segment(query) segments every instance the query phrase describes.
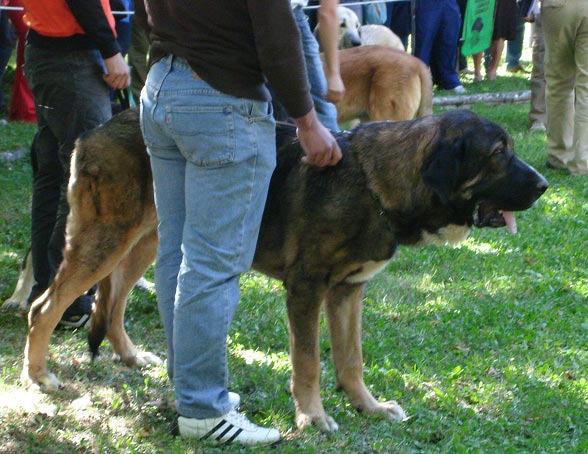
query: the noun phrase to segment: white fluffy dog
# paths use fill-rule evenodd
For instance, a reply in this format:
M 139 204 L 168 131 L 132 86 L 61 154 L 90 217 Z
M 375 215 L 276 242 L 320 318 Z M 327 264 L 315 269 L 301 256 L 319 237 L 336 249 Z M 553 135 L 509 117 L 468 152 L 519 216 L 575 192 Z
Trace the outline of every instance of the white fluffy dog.
M 342 49 L 354 47 L 362 45 L 380 45 L 387 46 L 404 51 L 405 49 L 400 38 L 387 27 L 382 25 L 361 25 L 357 14 L 349 8 L 342 6 L 338 6 L 337 10 L 339 18 L 339 48 Z M 319 31 L 319 24 L 314 31 L 315 35 L 320 44 Z

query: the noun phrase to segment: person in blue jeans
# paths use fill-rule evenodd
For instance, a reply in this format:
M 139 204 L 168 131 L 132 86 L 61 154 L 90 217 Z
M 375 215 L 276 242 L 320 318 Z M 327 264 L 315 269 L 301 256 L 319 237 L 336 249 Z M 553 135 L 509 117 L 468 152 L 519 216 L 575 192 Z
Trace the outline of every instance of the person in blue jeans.
M 257 426 L 236 409 L 240 396 L 228 391 L 227 335 L 240 298 L 239 277 L 251 267 L 270 180 L 276 160 L 275 127 L 266 80 L 296 123 L 300 142 L 306 153 L 304 160 L 312 166 L 335 165 L 342 155 L 334 137 L 318 120 L 311 97 L 299 33 L 293 16 L 290 0 L 249 0 L 245 2 L 230 0 L 192 0 L 188 7 L 184 0 L 146 0 L 152 39 L 151 56 L 153 63 L 141 95 L 141 129 L 151 160 L 158 225 L 159 245 L 155 273 L 158 307 L 164 324 L 168 350 L 167 369 L 177 397 L 179 435 L 219 443 L 264 444 L 276 442 L 281 436 L 276 429 Z

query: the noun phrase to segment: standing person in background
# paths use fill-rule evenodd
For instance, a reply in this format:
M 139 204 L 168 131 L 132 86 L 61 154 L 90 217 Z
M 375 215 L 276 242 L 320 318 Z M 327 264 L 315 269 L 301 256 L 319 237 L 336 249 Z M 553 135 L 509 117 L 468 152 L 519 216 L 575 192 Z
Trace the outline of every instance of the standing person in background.
M 411 33 L 411 5 L 407 2 L 398 2 L 390 1 L 386 3 L 387 18 L 385 25 L 393 31 L 400 39 L 406 49 L 408 49 L 408 39 Z
M 526 72 L 519 62 L 522 55 L 525 30 L 525 22 L 521 16 L 519 6 L 517 6 L 517 13 L 515 16 L 516 30 L 515 39 L 506 41 L 506 55 L 505 60 L 507 67 L 507 71 L 513 73 L 522 72 Z
M 523 19 L 533 23 L 532 61 L 533 63 L 530 82 L 531 92 L 530 109 L 529 113 L 530 127 L 530 131 L 545 131 L 546 118 L 545 95 L 544 54 L 545 56 L 545 43 L 543 33 L 543 22 L 539 6 L 536 6 L 536 9 L 530 12 L 528 16 Z
M 321 0 L 318 15 L 319 30 L 321 46 L 324 53 L 325 69 L 320 57 L 319 45 L 309 25 L 308 17 L 303 9 L 307 4 L 309 0 L 291 0 L 295 19 L 301 36 L 307 71 L 309 81 L 315 109 L 319 119 L 324 126 L 335 132 L 339 130 L 337 120 L 337 111 L 335 106 L 344 96 L 344 87 L 339 68 L 338 44 L 339 22 L 337 11 L 338 0 Z
M 134 9 L 135 13 L 132 19 L 131 40 L 128 56 L 128 61 L 131 72 L 131 92 L 136 105 L 140 104 L 140 94 L 145 82 L 148 71 L 148 57 L 150 45 L 149 40 L 149 29 L 147 21 L 147 16 L 143 0 L 136 0 L 134 3 Z
M 309 166 L 335 165 L 341 157 L 341 152 L 333 136 L 318 120 L 310 93 L 299 32 L 294 19 L 290 0 L 249 0 L 245 2 L 230 0 L 147 0 L 153 61 L 141 98 L 141 122 L 143 135 L 151 160 L 158 220 L 159 245 L 155 273 L 158 305 L 166 333 L 168 352 L 168 374 L 173 381 L 177 403 L 179 435 L 225 443 L 235 442 L 250 445 L 276 442 L 281 436 L 276 429 L 257 426 L 235 409 L 240 397 L 228 391 L 227 339 L 229 328 L 239 302 L 239 277 L 251 267 L 270 179 L 275 165 L 275 127 L 266 80 L 297 125 L 298 136 Z
M 419 58 L 430 67 L 434 83 L 439 89 L 452 90 L 457 93 L 466 93 L 460 82 L 456 63 L 460 29 L 462 19 L 458 5 L 456 0 L 416 0 L 416 27 L 414 41 L 415 50 L 414 55 Z
M 544 67 L 546 86 L 547 142 L 548 142 L 547 163 L 548 167 L 566 169 L 574 176 L 588 175 L 588 2 L 584 0 L 543 0 L 541 10 L 545 43 L 545 60 Z
M 491 45 L 489 51 L 489 63 L 487 67 L 487 79 L 492 81 L 496 79 L 498 69 L 504 48 L 505 40 L 515 40 L 517 31 L 517 22 L 518 8 L 515 0 L 496 0 L 495 18 Z
M 31 245 L 35 283 L 29 298 L 30 303 L 44 292 L 52 281 L 63 258 L 66 219 L 69 211 L 66 194 L 70 168 L 70 160 L 75 140 L 84 132 L 92 129 L 112 117 L 109 87 L 123 89 L 129 85 L 129 69 L 121 54 L 116 38 L 114 20 L 107 0 L 24 0 L 24 21 L 30 28 L 25 49 L 25 73 L 35 98 L 38 129 L 31 148 L 33 168 L 32 224 Z M 66 311 L 60 323 L 65 326 L 81 327 L 89 320 L 93 298 L 89 295 L 81 295 Z

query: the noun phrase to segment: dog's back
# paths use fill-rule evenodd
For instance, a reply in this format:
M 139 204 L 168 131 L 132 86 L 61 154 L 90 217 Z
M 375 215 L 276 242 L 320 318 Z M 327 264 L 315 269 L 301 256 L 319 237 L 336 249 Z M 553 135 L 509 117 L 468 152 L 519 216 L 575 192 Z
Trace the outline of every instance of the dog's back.
M 362 46 L 340 51 L 341 75 L 346 88 L 344 99 L 337 105 L 339 122 L 345 122 L 357 118 L 365 120 L 389 120 L 398 121 L 411 119 L 432 113 L 433 85 L 429 69 L 421 60 L 404 52 L 384 46 Z

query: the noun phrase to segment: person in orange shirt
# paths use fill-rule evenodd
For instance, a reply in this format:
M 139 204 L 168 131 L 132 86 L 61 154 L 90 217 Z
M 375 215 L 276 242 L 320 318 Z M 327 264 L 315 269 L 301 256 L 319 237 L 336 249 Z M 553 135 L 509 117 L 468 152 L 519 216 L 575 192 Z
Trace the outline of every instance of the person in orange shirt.
M 35 283 L 29 299 L 30 303 L 46 290 L 53 278 L 63 258 L 66 219 L 69 209 L 66 197 L 71 155 L 78 136 L 111 118 L 110 88 L 124 89 L 130 84 L 130 70 L 121 54 L 116 38 L 115 23 L 108 0 L 23 0 L 25 10 L 24 22 L 30 28 L 26 42 L 24 71 L 35 98 L 38 128 L 31 147 L 31 155 L 33 166 L 33 187 L 31 245 Z M 81 327 L 89 320 L 93 295 L 81 295 L 67 310 L 60 323 L 65 326 Z

